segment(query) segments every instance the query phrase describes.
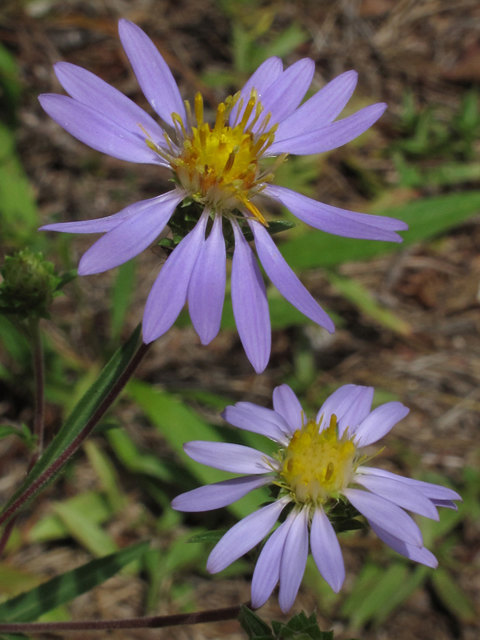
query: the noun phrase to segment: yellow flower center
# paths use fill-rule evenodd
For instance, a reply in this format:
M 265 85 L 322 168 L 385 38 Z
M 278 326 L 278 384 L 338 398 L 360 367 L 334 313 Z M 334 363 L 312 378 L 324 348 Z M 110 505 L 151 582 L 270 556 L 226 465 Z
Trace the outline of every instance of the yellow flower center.
M 270 114 L 265 114 L 255 90 L 253 90 L 243 112 L 243 98 L 239 101 L 237 113 L 241 114 L 231 127 L 228 123 L 228 116 L 238 100 L 238 95 L 229 97 L 222 103 L 218 105 L 215 124 L 212 126 L 204 120 L 203 98 L 199 92 L 195 98 L 193 117 L 190 105 L 186 100 L 187 122 L 185 124 L 177 113 L 172 114 L 176 132 L 177 141 L 173 145 L 169 137 L 165 135 L 170 152 L 161 149 L 150 140 L 146 140 L 147 145 L 153 149 L 168 161 L 181 186 L 197 201 L 213 210 L 230 211 L 236 208 L 246 210 L 263 224 L 268 225 L 256 206 L 251 202 L 251 198 L 256 195 L 264 188 L 264 184 L 272 179 L 274 167 L 262 172 L 259 162 L 265 152 L 273 142 L 277 125 L 269 127 Z M 283 162 L 284 155 L 278 161 Z M 254 133 L 253 128 L 259 123 Z
M 346 430 L 340 439 L 338 435 L 336 418 L 333 414 L 329 427 L 319 433 L 319 425 L 313 420 L 309 421 L 305 426 L 295 432 L 284 452 L 283 466 L 280 472 L 283 486 L 292 493 L 297 501 L 303 503 L 322 503 L 331 497 L 338 497 L 340 491 L 348 486 L 352 479 L 355 469 L 355 460 L 356 448 Z

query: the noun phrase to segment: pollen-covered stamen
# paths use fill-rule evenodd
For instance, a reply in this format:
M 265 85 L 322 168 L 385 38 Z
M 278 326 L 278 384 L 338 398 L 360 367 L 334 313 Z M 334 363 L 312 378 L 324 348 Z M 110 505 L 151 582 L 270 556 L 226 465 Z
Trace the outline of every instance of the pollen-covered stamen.
M 333 414 L 328 428 L 320 432 L 318 423 L 312 420 L 294 433 L 288 446 L 284 451 L 284 457 L 280 473 L 282 486 L 292 494 L 295 500 L 301 503 L 322 504 L 331 497 L 338 497 L 339 493 L 351 482 L 355 469 L 356 446 L 346 430 L 339 439 L 336 418 Z
M 171 114 L 176 136 L 176 145 L 166 136 L 168 148 L 156 151 L 169 162 L 181 186 L 197 201 L 216 210 L 220 209 L 228 213 L 237 208 L 246 211 L 263 224 L 267 225 L 265 219 L 250 199 L 263 189 L 261 176 L 271 174 L 272 168 L 266 173 L 260 169 L 259 163 L 265 152 L 274 141 L 276 126 L 267 130 L 270 114 L 264 117 L 261 126 L 261 133 L 252 132 L 264 111 L 256 91 L 252 89 L 249 99 L 243 110 L 244 100 L 239 95 L 231 96 L 218 106 L 213 127 L 204 119 L 204 106 L 201 94 L 196 94 L 193 108 L 186 102 L 187 121 L 184 123 L 178 114 Z M 235 105 L 238 105 L 235 124 L 231 126 L 228 122 L 229 115 Z

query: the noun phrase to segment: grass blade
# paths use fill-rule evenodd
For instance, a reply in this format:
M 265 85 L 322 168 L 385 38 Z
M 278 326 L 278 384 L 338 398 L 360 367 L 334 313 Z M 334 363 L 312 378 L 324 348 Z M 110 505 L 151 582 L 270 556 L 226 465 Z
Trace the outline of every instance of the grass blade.
M 0 621 L 5 622 L 28 622 L 36 620 L 45 613 L 69 601 L 101 584 L 117 573 L 127 565 L 142 556 L 148 547 L 148 543 L 141 543 L 97 560 L 92 561 L 76 569 L 58 576 L 27 592 L 0 604 Z

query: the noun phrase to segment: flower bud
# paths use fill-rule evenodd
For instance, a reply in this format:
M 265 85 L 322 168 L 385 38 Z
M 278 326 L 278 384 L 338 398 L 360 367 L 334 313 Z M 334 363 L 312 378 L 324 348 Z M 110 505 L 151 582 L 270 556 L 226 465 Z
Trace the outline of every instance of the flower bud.
M 44 317 L 49 318 L 49 308 L 53 300 L 59 293 L 58 289 L 62 279 L 55 272 L 53 263 L 46 261 L 41 253 L 33 253 L 28 249 L 24 249 L 11 256 L 7 256 L 0 272 L 3 277 L 3 281 L 0 285 L 0 312 L 17 315 L 22 319 Z

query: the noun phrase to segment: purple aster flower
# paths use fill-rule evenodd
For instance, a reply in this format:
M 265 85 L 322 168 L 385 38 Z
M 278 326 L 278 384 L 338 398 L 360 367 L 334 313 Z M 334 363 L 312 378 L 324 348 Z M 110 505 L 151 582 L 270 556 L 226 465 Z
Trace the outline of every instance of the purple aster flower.
M 273 391 L 273 411 L 245 401 L 227 407 L 223 416 L 232 426 L 266 436 L 278 445 L 278 453 L 270 456 L 246 446 L 226 443 L 197 441 L 185 443 L 185 451 L 194 460 L 218 469 L 246 475 L 199 488 L 181 495 L 172 501 L 173 508 L 181 511 L 196 512 L 219 508 L 231 504 L 252 490 L 265 485 L 272 485 L 278 492 L 278 499 L 241 520 L 224 535 L 211 552 L 207 564 L 208 572 L 217 573 L 250 550 L 269 534 L 284 510 L 287 515 L 266 541 L 259 556 L 252 579 L 252 604 L 256 609 L 265 603 L 279 582 L 279 606 L 286 613 L 293 605 L 304 573 L 309 547 L 320 573 L 336 593 L 344 583 L 345 571 L 341 550 L 331 521 L 341 506 L 350 504 L 365 517 L 378 537 L 400 554 L 433 568 L 437 566 L 436 558 L 424 547 L 420 530 L 406 510 L 438 521 L 437 506 L 457 509 L 453 501 L 462 499 L 455 491 L 438 485 L 403 477 L 387 471 L 368 466 L 369 457 L 362 449 L 386 435 L 395 424 L 406 416 L 409 410 L 399 402 L 390 402 L 371 410 L 373 388 L 350 384 L 341 387 L 326 400 L 314 419 L 308 419 L 292 389 L 284 383 Z
M 371 105 L 342 120 L 335 120 L 347 103 L 355 87 L 358 74 L 352 71 L 341 74 L 299 107 L 312 80 L 315 66 L 311 59 L 300 60 L 284 71 L 280 58 L 272 57 L 261 65 L 238 94 L 231 96 L 218 106 L 214 125 L 205 122 L 202 96 L 197 93 L 193 107 L 183 101 L 172 74 L 154 44 L 138 26 L 122 18 L 119 24 L 120 38 L 144 94 L 161 121 L 161 125 L 120 92 L 83 68 L 64 62 L 55 65 L 55 73 L 68 95 L 46 94 L 40 96 L 41 105 L 54 120 L 76 138 L 95 149 L 122 160 L 171 168 L 176 186 L 171 192 L 129 205 L 118 213 L 101 219 L 44 225 L 41 229 L 75 233 L 105 233 L 80 259 L 79 275 L 97 274 L 128 261 L 155 241 L 182 200 L 194 201 L 202 212 L 193 230 L 186 235 L 167 259 L 149 294 L 144 314 L 143 335 L 147 344 L 169 330 L 187 301 L 193 325 L 203 344 L 208 344 L 219 332 L 225 292 L 226 272 L 226 249 L 223 235 L 225 228 L 233 229 L 232 303 L 239 334 L 247 355 L 257 372 L 264 371 L 270 356 L 271 332 L 266 290 L 257 261 L 242 231 L 241 222 L 246 221 L 253 234 L 257 253 L 265 271 L 280 293 L 306 316 L 332 333 L 335 325 L 288 266 L 269 235 L 267 223 L 258 206 L 262 195 L 288 207 L 301 221 L 326 232 L 347 237 L 402 242 L 397 232 L 408 228 L 403 222 L 390 218 L 347 211 L 318 202 L 272 183 L 274 169 L 290 154 L 311 154 L 331 150 L 356 138 L 379 118 L 387 106 L 383 103 Z M 263 162 L 274 156 L 277 161 Z

